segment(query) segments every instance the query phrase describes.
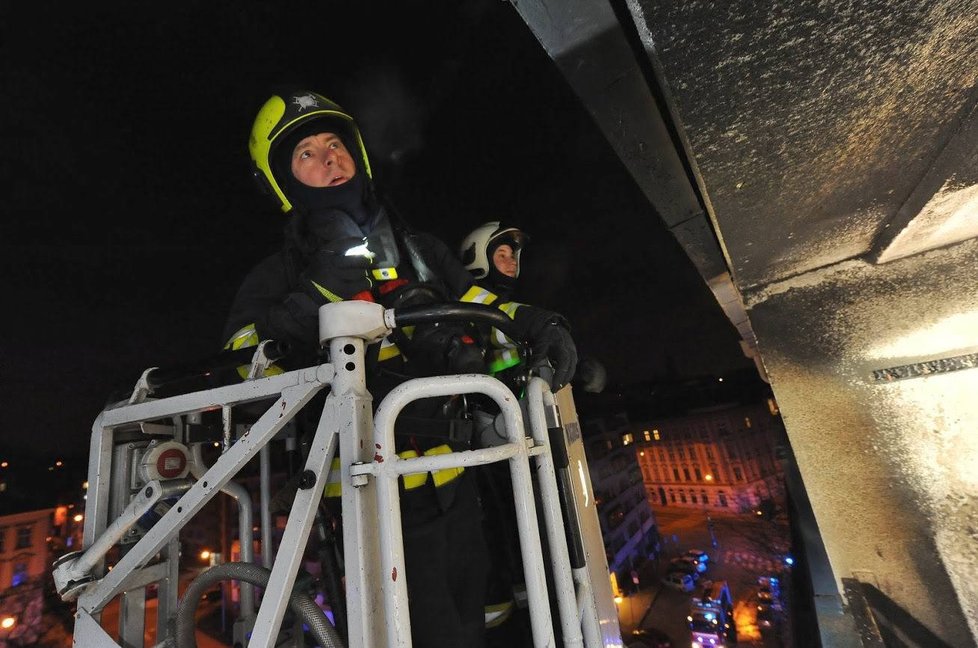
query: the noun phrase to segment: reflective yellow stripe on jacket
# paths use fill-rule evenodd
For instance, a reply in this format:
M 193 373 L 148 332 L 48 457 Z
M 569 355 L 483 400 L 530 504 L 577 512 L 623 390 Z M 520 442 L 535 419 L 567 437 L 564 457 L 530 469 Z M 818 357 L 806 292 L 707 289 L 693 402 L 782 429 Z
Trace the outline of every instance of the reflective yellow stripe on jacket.
M 249 323 L 234 333 L 225 345 L 223 350 L 232 351 L 252 347 L 256 347 L 259 343 L 260 339 L 256 330 L 254 323 Z M 285 371 L 279 366 L 272 364 L 263 372 L 262 377 L 267 377 L 281 374 Z M 250 369 L 250 365 L 241 365 L 237 367 L 237 372 L 242 379 L 247 379 Z
M 340 476 L 340 466 L 339 459 L 335 458 L 332 462 L 324 493 L 325 497 L 340 497 L 342 490 Z M 465 471 L 463 467 L 441 469 L 431 473 L 435 487 L 441 487 L 453 481 Z M 414 490 L 426 484 L 430 473 L 424 472 L 408 473 L 402 476 L 402 480 L 405 490 Z M 451 447 L 446 444 L 427 449 L 424 453 L 425 456 L 431 456 L 452 453 Z M 415 450 L 406 450 L 397 454 L 402 459 L 411 459 L 419 456 Z
M 498 296 L 490 291 L 473 284 L 460 299 L 461 302 L 476 303 L 490 305 L 498 299 Z
M 490 335 L 492 345 L 496 348 L 491 353 L 489 364 L 489 374 L 496 374 L 508 368 L 518 365 L 521 361 L 518 351 L 518 346 L 497 328 L 493 328 Z M 480 303 L 488 305 L 494 304 L 498 298 L 494 293 L 474 284 L 462 297 L 460 301 L 472 303 Z M 505 302 L 496 306 L 513 319 L 517 310 L 521 304 L 514 302 Z

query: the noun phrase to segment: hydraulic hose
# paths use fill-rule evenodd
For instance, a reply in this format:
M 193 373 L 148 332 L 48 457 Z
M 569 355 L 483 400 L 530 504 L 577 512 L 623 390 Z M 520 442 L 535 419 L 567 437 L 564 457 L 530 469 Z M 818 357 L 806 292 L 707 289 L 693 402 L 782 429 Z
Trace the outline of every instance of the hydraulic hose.
M 522 340 L 519 330 L 512 318 L 496 307 L 475 303 L 454 302 L 449 304 L 427 305 L 420 305 L 394 309 L 395 326 L 400 327 L 412 325 L 443 322 L 447 320 L 466 321 L 488 324 L 498 329 L 514 340 Z
M 178 607 L 175 620 L 174 636 L 177 648 L 196 648 L 195 631 L 195 616 L 197 606 L 204 592 L 215 583 L 227 580 L 237 580 L 261 587 L 266 587 L 271 574 L 270 570 L 256 565 L 244 563 L 227 563 L 206 570 L 188 586 Z M 325 615 L 315 602 L 306 594 L 293 590 L 290 596 L 289 605 L 293 612 L 297 614 L 308 627 L 311 633 L 323 648 L 345 648 L 341 639 Z

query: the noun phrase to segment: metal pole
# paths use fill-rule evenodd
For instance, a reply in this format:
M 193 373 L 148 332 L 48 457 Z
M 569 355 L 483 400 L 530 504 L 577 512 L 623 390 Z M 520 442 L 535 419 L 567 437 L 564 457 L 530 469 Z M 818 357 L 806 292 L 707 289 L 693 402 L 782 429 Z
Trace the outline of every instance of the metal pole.
M 406 584 L 404 570 L 403 541 L 400 520 L 396 476 L 406 469 L 412 472 L 476 463 L 485 463 L 492 451 L 515 450 L 515 454 L 509 459 L 513 482 L 516 512 L 530 609 L 532 635 L 536 646 L 551 646 L 555 643 L 542 554 L 522 413 L 511 391 L 496 379 L 484 375 L 467 374 L 409 380 L 392 390 L 378 407 L 375 417 L 375 440 L 377 459 L 371 464 L 372 470 L 378 477 L 377 488 L 382 568 L 384 591 L 387 627 L 393 630 L 392 639 L 402 646 L 410 645 L 409 621 L 407 607 Z M 496 448 L 403 460 L 394 453 L 394 423 L 398 414 L 409 403 L 417 399 L 451 395 L 461 393 L 481 393 L 491 397 L 501 409 L 510 443 Z
M 260 495 L 261 517 L 261 548 L 263 565 L 270 569 L 272 562 L 272 544 L 270 498 L 270 456 L 269 443 L 261 448 L 259 455 L 260 459 Z

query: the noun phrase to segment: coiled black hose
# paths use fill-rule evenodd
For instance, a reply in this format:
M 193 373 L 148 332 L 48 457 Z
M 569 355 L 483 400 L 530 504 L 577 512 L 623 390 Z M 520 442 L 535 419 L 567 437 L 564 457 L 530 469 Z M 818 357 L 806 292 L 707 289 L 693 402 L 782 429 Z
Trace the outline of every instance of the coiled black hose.
M 204 592 L 215 583 L 227 580 L 236 580 L 262 587 L 266 587 L 271 574 L 270 570 L 254 564 L 232 562 L 210 568 L 204 572 L 190 584 L 184 594 L 176 613 L 174 633 L 177 648 L 196 648 L 195 631 L 195 619 L 196 609 Z M 315 602 L 306 594 L 292 590 L 289 601 L 289 606 L 305 623 L 314 637 L 323 648 L 345 648 L 341 639 L 325 615 Z

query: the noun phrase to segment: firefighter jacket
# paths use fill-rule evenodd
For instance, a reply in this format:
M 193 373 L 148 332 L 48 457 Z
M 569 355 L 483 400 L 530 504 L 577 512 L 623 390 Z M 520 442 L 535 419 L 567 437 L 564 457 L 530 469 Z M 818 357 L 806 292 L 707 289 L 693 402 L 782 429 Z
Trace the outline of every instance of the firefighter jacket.
M 288 342 L 294 350 L 291 365 L 306 366 L 317 361 L 318 345 L 318 309 L 323 300 L 317 301 L 302 283 L 301 272 L 294 255 L 283 249 L 263 260 L 246 276 L 232 304 L 224 332 L 225 348 L 231 350 L 253 346 L 262 340 L 272 339 Z M 464 299 L 473 282 L 471 276 L 443 243 L 432 235 L 399 231 L 395 234 L 402 249 L 398 263 L 392 267 L 371 269 L 373 285 L 367 298 L 392 308 L 403 288 L 419 281 L 419 274 L 427 274 L 425 283 L 446 300 Z M 384 362 L 400 354 L 392 340 L 385 340 L 381 345 L 379 359 Z M 336 301 L 336 296 L 329 296 L 328 301 Z M 404 245 L 409 237 L 409 245 Z
M 259 341 L 271 339 L 289 342 L 294 351 L 280 369 L 274 365 L 265 375 L 318 363 L 318 309 L 320 304 L 301 283 L 301 268 L 295 268 L 294 257 L 283 249 L 261 261 L 246 277 L 233 300 L 224 333 L 227 350 L 234 350 L 257 345 Z M 391 308 L 403 289 L 423 277 L 430 286 L 450 300 L 492 304 L 498 301 L 494 294 L 475 285 L 472 277 L 446 245 L 434 236 L 397 230 L 396 234 L 401 252 L 398 263 L 394 267 L 373 269 L 373 285 L 367 298 Z M 423 421 L 445 416 L 443 402 L 420 404 L 412 413 L 406 410 L 398 422 L 399 450 L 403 457 L 449 452 L 467 447 L 469 439 L 463 434 L 454 435 L 456 421 L 449 418 L 433 425 L 425 425 Z M 375 370 L 367 375 L 368 385 L 376 405 L 390 389 L 412 375 L 410 370 L 412 350 L 398 348 L 411 340 L 393 335 L 368 349 L 368 360 L 373 358 Z M 435 487 L 451 481 L 464 470 L 457 467 L 432 476 Z M 406 475 L 403 483 L 407 490 L 427 483 L 428 475 Z M 432 353 L 432 349 L 418 349 L 418 357 Z M 516 310 L 511 306 L 505 310 L 511 317 Z M 434 343 L 454 343 L 437 338 Z M 414 422 L 401 425 L 402 418 Z

